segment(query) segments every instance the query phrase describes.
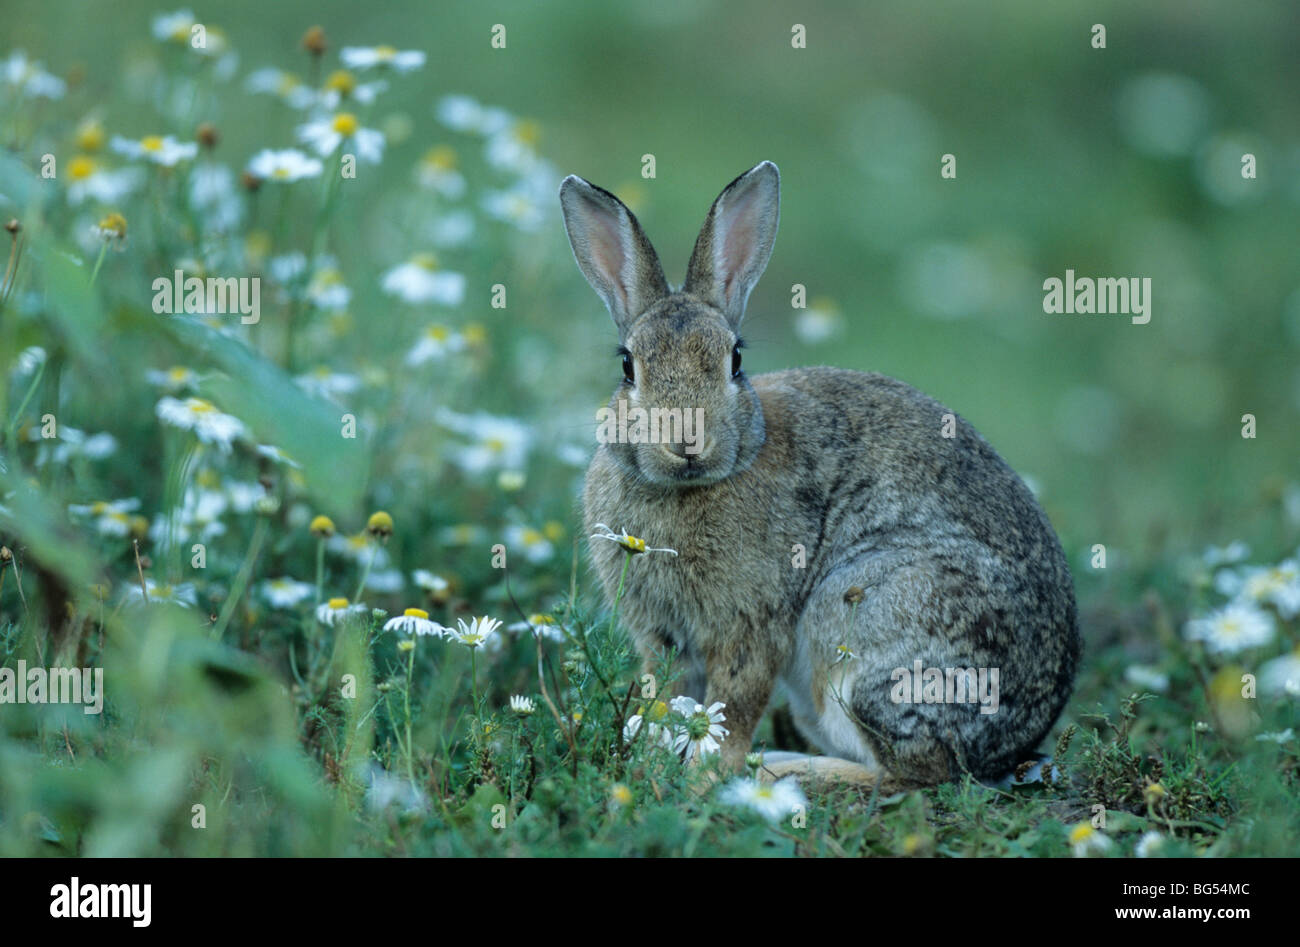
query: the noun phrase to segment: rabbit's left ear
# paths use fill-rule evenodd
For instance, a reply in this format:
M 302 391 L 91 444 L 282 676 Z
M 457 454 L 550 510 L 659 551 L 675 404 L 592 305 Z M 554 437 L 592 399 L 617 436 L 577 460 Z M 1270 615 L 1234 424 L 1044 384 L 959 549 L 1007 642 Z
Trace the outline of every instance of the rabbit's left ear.
M 733 330 L 739 329 L 750 293 L 769 261 L 778 227 L 780 179 L 776 164 L 764 161 L 732 181 L 714 202 L 697 240 L 688 268 L 684 291 L 694 294 L 722 311 Z

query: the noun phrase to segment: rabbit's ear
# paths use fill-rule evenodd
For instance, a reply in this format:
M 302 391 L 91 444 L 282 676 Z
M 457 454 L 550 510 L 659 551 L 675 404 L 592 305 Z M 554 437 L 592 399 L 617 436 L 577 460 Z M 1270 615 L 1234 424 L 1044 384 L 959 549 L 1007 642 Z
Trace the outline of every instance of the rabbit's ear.
M 571 174 L 561 183 L 560 198 L 566 229 L 577 264 L 588 281 L 606 303 L 621 336 L 625 336 L 633 321 L 669 291 L 658 257 L 632 212 L 614 195 Z
M 776 165 L 765 160 L 731 182 L 715 200 L 698 238 L 688 268 L 684 290 L 698 296 L 721 310 L 734 331 L 740 325 L 750 293 L 765 269 L 773 248 L 779 217 L 780 178 Z

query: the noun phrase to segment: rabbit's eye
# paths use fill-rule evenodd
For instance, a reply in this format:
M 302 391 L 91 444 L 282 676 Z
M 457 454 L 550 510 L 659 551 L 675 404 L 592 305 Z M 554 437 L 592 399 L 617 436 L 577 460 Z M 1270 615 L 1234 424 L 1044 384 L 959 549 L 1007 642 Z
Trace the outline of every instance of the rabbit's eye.
M 635 379 L 633 360 L 630 354 L 625 353 L 622 357 L 622 365 L 625 378 L 628 383 L 633 383 Z
M 742 359 L 740 348 L 738 346 L 733 348 L 732 357 L 732 376 L 733 378 L 740 375 Z

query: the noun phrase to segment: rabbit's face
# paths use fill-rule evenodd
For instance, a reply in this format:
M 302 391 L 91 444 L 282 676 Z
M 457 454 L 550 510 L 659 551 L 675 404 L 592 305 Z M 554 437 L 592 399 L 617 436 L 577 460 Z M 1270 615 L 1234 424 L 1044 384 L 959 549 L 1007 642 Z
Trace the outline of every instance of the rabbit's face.
M 741 367 L 740 340 L 720 311 L 688 294 L 674 293 L 659 301 L 634 324 L 623 345 L 623 380 L 611 399 L 611 416 L 619 422 L 615 438 L 603 438 L 619 463 L 648 480 L 661 485 L 688 487 L 716 482 L 750 465 L 763 441 L 763 419 L 759 399 Z
M 730 183 L 714 201 L 696 242 L 682 290 L 673 292 L 667 284 L 657 255 L 632 212 L 614 195 L 572 175 L 565 179 L 559 192 L 566 228 L 578 266 L 608 307 L 620 336 L 624 378 L 600 427 L 600 438 L 622 465 L 652 483 L 688 487 L 716 482 L 750 466 L 765 436 L 759 397 L 741 370 L 738 333 L 748 297 L 770 258 L 779 219 L 779 173 L 771 162 L 762 162 Z

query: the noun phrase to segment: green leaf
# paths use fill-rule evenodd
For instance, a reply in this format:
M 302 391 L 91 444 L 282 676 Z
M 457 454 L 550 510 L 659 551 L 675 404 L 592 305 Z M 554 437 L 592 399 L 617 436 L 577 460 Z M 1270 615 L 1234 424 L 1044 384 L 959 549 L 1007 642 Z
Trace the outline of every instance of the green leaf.
M 164 323 L 180 345 L 189 350 L 195 358 L 219 368 L 224 375 L 204 382 L 203 393 L 225 411 L 239 417 L 262 442 L 275 445 L 300 465 L 309 490 L 329 511 L 348 512 L 360 505 L 370 463 L 365 439 L 342 437 L 342 408 L 309 397 L 281 369 L 241 343 L 220 334 L 199 321 L 184 317 L 168 317 Z

